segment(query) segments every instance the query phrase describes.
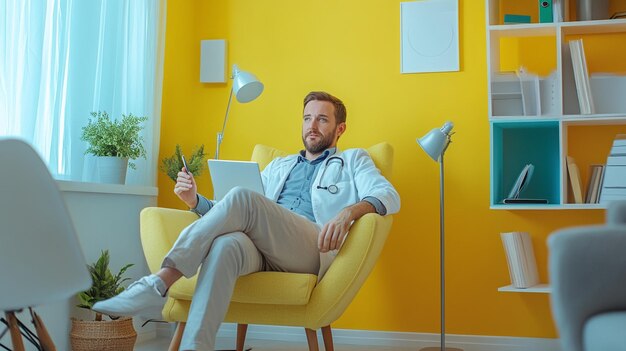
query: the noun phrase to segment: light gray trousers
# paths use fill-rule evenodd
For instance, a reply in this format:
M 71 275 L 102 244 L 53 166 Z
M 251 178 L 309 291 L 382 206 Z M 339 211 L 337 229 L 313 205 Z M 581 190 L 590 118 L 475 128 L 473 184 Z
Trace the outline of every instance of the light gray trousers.
M 232 190 L 205 215 L 184 229 L 163 262 L 163 266 L 175 268 L 188 278 L 194 276 L 200 267 L 198 279 L 181 345 L 180 350 L 214 351 L 215 338 L 220 325 L 226 314 L 237 278 L 241 276 L 262 270 L 318 274 L 320 262 L 317 240 L 320 229 L 317 224 L 284 208 L 260 194 L 237 186 Z

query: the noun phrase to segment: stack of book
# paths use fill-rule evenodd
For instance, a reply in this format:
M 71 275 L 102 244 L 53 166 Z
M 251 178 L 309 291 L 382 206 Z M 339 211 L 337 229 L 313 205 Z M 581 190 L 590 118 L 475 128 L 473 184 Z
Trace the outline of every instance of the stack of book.
M 618 134 L 615 139 L 606 164 L 600 199 L 600 203 L 605 204 L 611 201 L 618 200 L 622 200 L 626 199 L 626 134 Z
M 576 40 L 570 40 L 569 45 L 571 54 L 573 70 L 580 110 L 580 114 L 595 114 L 595 108 L 592 97 L 588 69 L 586 61 L 582 39 L 578 39 Z
M 578 204 L 582 204 L 583 202 L 582 192 L 582 188 L 579 169 L 576 163 L 574 158 L 570 156 L 567 156 L 566 160 L 570 183 L 574 200 L 574 203 Z
M 511 232 L 509 233 L 501 233 L 501 237 L 503 244 L 507 261 L 511 281 L 511 285 L 515 288 L 528 288 L 537 285 L 539 281 L 538 273 L 531 239 L 529 234 L 525 232 Z

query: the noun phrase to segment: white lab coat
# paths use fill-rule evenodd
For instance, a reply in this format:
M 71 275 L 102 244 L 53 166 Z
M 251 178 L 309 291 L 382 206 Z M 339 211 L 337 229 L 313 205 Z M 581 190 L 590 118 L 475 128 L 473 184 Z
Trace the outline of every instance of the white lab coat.
M 367 152 L 363 149 L 349 149 L 342 152 L 338 149 L 335 154 L 326 159 L 319 170 L 311 189 L 311 200 L 316 223 L 322 227 L 339 213 L 343 208 L 353 205 L 369 196 L 377 198 L 385 207 L 388 215 L 399 212 L 400 202 L 399 194 L 387 179 L 381 175 Z M 266 197 L 272 200 L 277 201 L 288 176 L 297 163 L 298 154 L 274 159 L 262 172 L 262 178 Z M 337 252 L 332 252 L 320 255 L 320 278 L 325 273 Z M 318 185 L 324 187 L 335 184 L 338 188 L 337 194 L 331 194 L 327 189 L 317 189 Z M 343 159 L 344 167 L 335 157 Z

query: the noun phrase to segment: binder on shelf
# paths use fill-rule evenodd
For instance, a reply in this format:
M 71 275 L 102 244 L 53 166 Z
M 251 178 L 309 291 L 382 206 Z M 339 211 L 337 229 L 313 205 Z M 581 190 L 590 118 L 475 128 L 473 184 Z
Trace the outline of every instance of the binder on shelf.
M 520 82 L 523 106 L 523 114 L 526 116 L 536 116 L 541 115 L 541 105 L 540 88 L 539 77 L 536 75 L 528 73 L 524 67 L 520 67 L 518 74 Z
M 581 115 L 595 114 L 595 108 L 591 91 L 590 80 L 584 50 L 582 38 L 575 40 L 570 40 L 569 45 L 576 89 Z
M 538 0 L 539 6 L 539 22 L 542 23 L 548 23 L 555 22 L 554 19 L 554 15 L 553 11 L 554 7 L 553 4 L 553 0 Z
M 575 162 L 574 158 L 570 156 L 566 156 L 566 160 L 570 183 L 571 188 L 574 199 L 574 203 L 579 204 L 583 204 L 582 189 L 579 169 Z
M 540 87 L 540 110 L 542 115 L 554 115 L 558 114 L 558 105 L 561 104 L 557 101 L 558 89 L 558 77 L 556 71 L 552 71 L 550 75 L 543 79 L 539 79 Z
M 512 286 L 515 288 L 529 288 L 539 283 L 538 274 L 531 237 L 527 232 L 510 232 L 508 233 L 501 233 L 501 238 L 503 245 Z

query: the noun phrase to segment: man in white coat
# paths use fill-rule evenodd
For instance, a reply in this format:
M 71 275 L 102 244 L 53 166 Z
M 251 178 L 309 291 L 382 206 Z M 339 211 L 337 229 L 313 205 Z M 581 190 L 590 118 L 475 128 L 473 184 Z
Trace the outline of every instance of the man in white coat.
M 261 172 L 266 196 L 241 188 L 234 188 L 220 202 L 213 202 L 198 194 L 195 179 L 183 169 L 179 174 L 174 191 L 200 218 L 182 231 L 177 241 L 164 259 L 161 270 L 132 284 L 118 296 L 95 304 L 93 310 L 112 315 L 127 315 L 160 316 L 169 287 L 182 276 L 191 277 L 198 273 L 198 279 L 181 345 L 180 350 L 213 350 L 217 331 L 225 316 L 237 277 L 259 271 L 280 271 L 317 274 L 321 279 L 341 246 L 353 222 L 368 213 L 391 214 L 398 212 L 400 207 L 399 194 L 382 175 L 364 149 L 337 150 L 337 141 L 346 130 L 346 109 L 342 101 L 325 92 L 311 92 L 305 97 L 302 125 L 302 138 L 305 148 L 297 154 L 275 159 Z

